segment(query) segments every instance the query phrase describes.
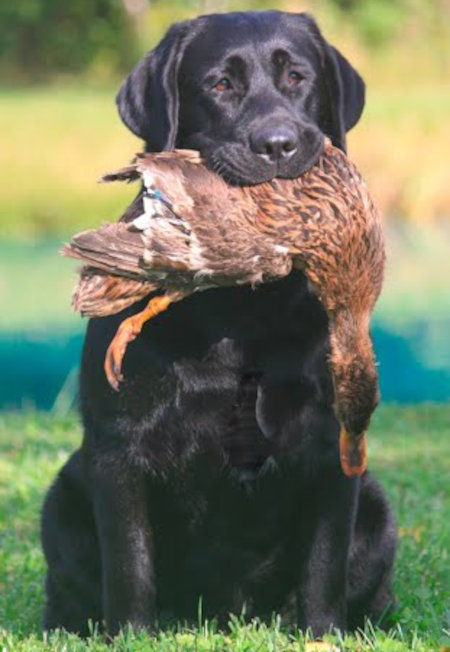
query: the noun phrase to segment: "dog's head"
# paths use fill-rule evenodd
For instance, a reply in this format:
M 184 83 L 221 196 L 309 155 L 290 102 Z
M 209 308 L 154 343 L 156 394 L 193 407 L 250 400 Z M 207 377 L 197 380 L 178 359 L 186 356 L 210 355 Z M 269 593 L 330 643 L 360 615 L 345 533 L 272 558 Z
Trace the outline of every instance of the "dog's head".
M 337 146 L 345 150 L 345 133 L 359 120 L 364 104 L 364 82 L 343 56 L 325 41 L 313 19 L 308 15 L 268 11 L 208 15 L 174 25 L 156 48 L 146 55 L 126 79 L 117 97 L 119 112 L 124 122 L 135 134 L 144 139 L 149 150 L 171 149 L 175 147 L 199 149 L 210 166 L 232 183 L 255 184 L 276 177 L 296 177 L 313 165 L 322 151 L 324 134 Z

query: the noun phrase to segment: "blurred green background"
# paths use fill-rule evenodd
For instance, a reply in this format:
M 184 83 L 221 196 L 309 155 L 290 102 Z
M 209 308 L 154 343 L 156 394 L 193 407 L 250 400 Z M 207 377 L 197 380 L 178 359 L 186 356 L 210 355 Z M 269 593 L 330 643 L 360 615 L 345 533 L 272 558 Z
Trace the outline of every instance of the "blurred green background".
M 348 57 L 367 81 L 367 106 L 360 123 L 349 136 L 349 152 L 361 169 L 384 216 L 389 256 L 385 286 L 374 317 L 373 331 L 380 367 L 383 400 L 404 402 L 443 401 L 450 399 L 450 294 L 448 290 L 450 275 L 450 121 L 450 4 L 445 0 L 319 0 L 266 2 L 214 0 L 151 0 L 80 0 L 68 4 L 56 0 L 18 0 L 0 3 L 0 303 L 0 407 L 36 406 L 65 412 L 74 401 L 78 360 L 85 323 L 69 310 L 75 265 L 57 255 L 59 246 L 73 231 L 116 219 L 134 194 L 134 188 L 96 185 L 96 181 L 103 172 L 126 163 L 141 145 L 119 121 L 113 99 L 122 78 L 144 52 L 156 44 L 171 22 L 214 11 L 276 8 L 295 12 L 308 10 L 316 17 L 325 36 Z

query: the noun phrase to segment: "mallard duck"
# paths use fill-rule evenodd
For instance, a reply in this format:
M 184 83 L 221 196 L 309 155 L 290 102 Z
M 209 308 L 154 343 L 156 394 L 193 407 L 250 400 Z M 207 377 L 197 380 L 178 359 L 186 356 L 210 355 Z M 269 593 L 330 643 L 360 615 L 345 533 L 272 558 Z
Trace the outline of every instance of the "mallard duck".
M 365 183 L 356 168 L 342 152 L 326 140 L 323 152 L 316 164 L 299 178 L 293 180 L 277 179 L 251 187 L 230 186 L 220 177 L 204 166 L 198 153 L 187 150 L 138 155 L 134 164 L 104 176 L 103 181 L 142 179 L 144 191 L 119 222 L 78 234 L 63 249 L 64 254 L 85 262 L 73 300 L 74 309 L 87 316 L 101 316 L 114 313 L 157 290 L 164 293 L 152 297 L 144 310 L 123 321 L 108 349 L 105 361 L 105 372 L 112 387 L 117 390 L 122 379 L 121 364 L 128 343 L 137 336 L 145 322 L 190 294 L 213 287 L 241 284 L 255 285 L 287 276 L 293 267 L 303 270 L 328 314 L 331 352 L 330 362 L 335 394 L 335 411 L 340 424 L 340 453 L 342 470 L 349 476 L 361 475 L 366 467 L 366 432 L 371 415 L 378 401 L 378 379 L 369 329 L 370 314 L 381 289 L 385 257 L 380 220 Z

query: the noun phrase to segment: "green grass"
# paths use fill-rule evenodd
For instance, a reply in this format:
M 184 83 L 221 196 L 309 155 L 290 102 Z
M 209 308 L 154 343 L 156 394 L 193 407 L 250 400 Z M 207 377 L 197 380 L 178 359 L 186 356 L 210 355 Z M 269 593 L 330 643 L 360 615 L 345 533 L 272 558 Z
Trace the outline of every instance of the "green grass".
M 74 87 L 42 87 L 10 90 L 0 89 L 2 145 L 0 152 L 0 166 L 2 170 L 2 186 L 0 196 L 0 232 L 4 235 L 32 239 L 36 236 L 68 234 L 72 231 L 99 225 L 102 221 L 116 219 L 137 192 L 137 187 L 129 188 L 116 184 L 100 186 L 96 183 L 103 172 L 127 163 L 142 146 L 121 124 L 114 104 L 115 88 L 102 89 L 78 86 Z
M 213 623 L 201 623 L 197 629 L 182 628 L 160 632 L 154 639 L 125 632 L 110 647 L 97 635 L 86 643 L 76 637 L 58 633 L 44 639 L 39 631 L 44 564 L 39 544 L 39 513 L 45 490 L 69 454 L 80 442 L 81 432 L 77 417 L 59 418 L 37 413 L 14 414 L 2 413 L 0 418 L 0 650 L 7 652 L 47 650 L 69 651 L 86 650 L 197 650 L 223 650 L 254 651 L 303 650 L 305 639 L 301 634 L 284 631 L 276 619 L 271 627 L 234 619 L 229 632 L 219 632 Z M 427 405 L 420 407 L 381 407 L 374 418 L 370 439 L 370 462 L 385 487 L 393 504 L 398 523 L 400 540 L 395 577 L 395 588 L 399 604 L 396 614 L 396 626 L 388 635 L 367 626 L 365 632 L 343 638 L 336 634 L 330 637 L 340 650 L 363 652 L 370 650 L 393 652 L 429 652 L 449 643 L 449 539 L 448 524 L 450 520 L 448 491 L 450 407 Z

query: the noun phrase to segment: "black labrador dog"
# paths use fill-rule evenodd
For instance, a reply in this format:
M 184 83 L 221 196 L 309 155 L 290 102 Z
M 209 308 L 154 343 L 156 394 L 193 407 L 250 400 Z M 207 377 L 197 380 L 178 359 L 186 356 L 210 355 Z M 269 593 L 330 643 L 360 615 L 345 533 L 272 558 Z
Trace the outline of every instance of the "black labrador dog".
M 105 623 L 111 634 L 127 623 L 151 630 L 157 618 L 196 619 L 200 599 L 204 614 L 225 623 L 231 611 L 268 618 L 275 612 L 318 636 L 331 627 L 352 628 L 363 624 L 365 615 L 379 622 L 392 604 L 391 580 L 396 538 L 392 514 L 382 491 L 370 472 L 359 479 L 347 479 L 339 469 L 338 425 L 333 412 L 333 391 L 327 360 L 329 350 L 326 314 L 298 272 L 255 291 L 245 287 L 205 291 L 185 300 L 147 324 L 141 336 L 129 347 L 124 364 L 125 380 L 116 394 L 107 383 L 103 370 L 104 353 L 120 321 L 142 304 L 111 318 L 90 320 L 82 359 L 81 396 L 84 436 L 81 448 L 72 455 L 48 493 L 43 512 L 43 545 L 48 565 L 44 628 L 62 627 L 86 635 L 88 619 Z M 324 134 L 344 150 L 346 133 L 359 119 L 364 103 L 364 83 L 346 59 L 324 40 L 312 17 L 276 12 L 245 12 L 205 16 L 173 26 L 155 50 L 147 54 L 125 81 L 118 95 L 118 108 L 126 125 L 145 141 L 148 150 L 178 147 L 199 149 L 211 167 L 233 184 L 252 184 L 276 177 L 296 177 L 313 164 L 321 151 Z

